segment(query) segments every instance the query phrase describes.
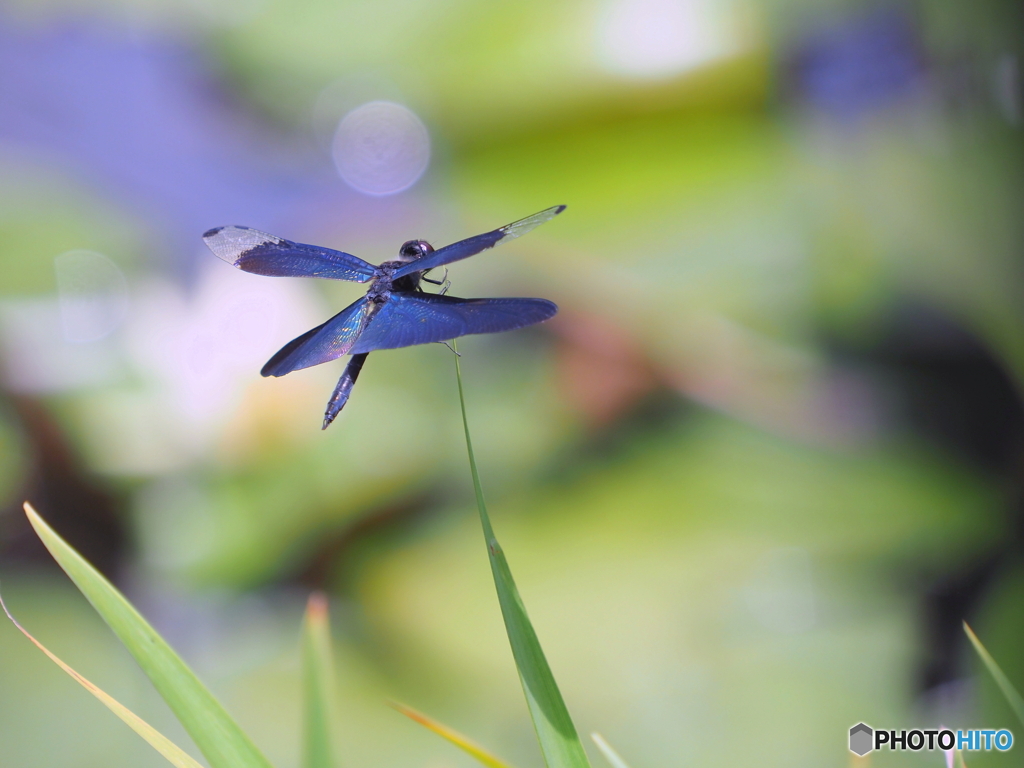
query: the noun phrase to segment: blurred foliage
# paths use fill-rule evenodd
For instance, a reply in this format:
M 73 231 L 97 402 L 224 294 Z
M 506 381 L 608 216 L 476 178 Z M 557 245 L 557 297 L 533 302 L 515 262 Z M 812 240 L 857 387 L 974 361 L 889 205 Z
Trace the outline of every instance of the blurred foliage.
M 53 255 L 74 249 L 95 250 L 109 256 L 125 271 L 131 273 L 135 264 L 146 258 L 139 224 L 112 205 L 72 179 L 35 164 L 18 163 L 2 162 L 4 182 L 0 187 L 0 238 L 3 242 L 4 272 L 2 285 L 4 298 L 33 296 L 54 292 L 55 286 Z

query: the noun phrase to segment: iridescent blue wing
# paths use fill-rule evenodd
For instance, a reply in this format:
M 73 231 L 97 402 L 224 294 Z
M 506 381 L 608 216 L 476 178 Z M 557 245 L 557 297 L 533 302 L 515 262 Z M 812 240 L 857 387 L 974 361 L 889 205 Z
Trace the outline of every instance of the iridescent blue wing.
M 558 205 L 490 232 L 478 235 L 441 248 L 403 266 L 395 272 L 395 278 L 421 271 L 425 271 L 475 255 L 502 242 L 519 237 L 553 218 L 565 209 L 566 205 Z
M 350 254 L 321 247 L 297 243 L 247 227 L 237 226 L 227 226 L 212 229 L 203 234 L 203 239 L 212 252 L 221 259 L 244 271 L 267 276 L 314 277 L 359 282 L 366 282 L 373 278 L 375 271 L 374 266 Z
M 268 361 L 261 371 L 262 377 L 279 376 L 335 359 L 352 351 L 352 347 L 380 306 L 363 297 L 321 325 L 289 342 Z
M 548 300 L 532 298 L 493 298 L 467 299 L 431 294 L 403 293 L 391 293 L 390 298 L 372 319 L 350 350 L 353 355 L 381 349 L 391 349 L 442 341 L 472 334 L 491 333 L 512 330 L 544 321 L 556 314 L 557 306 Z

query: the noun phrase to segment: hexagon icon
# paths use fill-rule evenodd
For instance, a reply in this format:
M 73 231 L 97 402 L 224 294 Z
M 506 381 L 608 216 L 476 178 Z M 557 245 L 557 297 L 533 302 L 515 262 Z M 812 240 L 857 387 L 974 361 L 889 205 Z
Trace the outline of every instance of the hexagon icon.
M 851 728 L 849 732 L 849 747 L 850 751 L 859 756 L 863 757 L 873 749 L 873 731 L 871 727 L 861 722 Z

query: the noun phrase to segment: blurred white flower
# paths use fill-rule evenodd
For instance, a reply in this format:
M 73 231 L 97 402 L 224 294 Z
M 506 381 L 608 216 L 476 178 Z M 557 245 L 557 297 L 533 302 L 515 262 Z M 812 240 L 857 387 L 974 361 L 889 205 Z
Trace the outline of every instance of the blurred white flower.
M 605 7 L 598 22 L 596 48 L 602 65 L 612 73 L 638 77 L 664 77 L 678 74 L 715 60 L 735 54 L 741 46 L 733 7 L 724 2 L 713 0 L 612 0 Z

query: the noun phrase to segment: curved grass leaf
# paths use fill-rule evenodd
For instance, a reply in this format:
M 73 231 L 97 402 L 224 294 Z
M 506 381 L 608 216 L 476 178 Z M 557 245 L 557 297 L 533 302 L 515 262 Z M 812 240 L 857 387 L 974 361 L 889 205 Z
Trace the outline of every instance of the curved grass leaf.
M 130 710 L 68 665 L 47 648 L 24 628 L 12 615 L 0 596 L 0 607 L 15 626 L 34 644 L 56 664 L 106 706 L 177 768 L 204 768 L 201 764 Z
M 115 588 L 56 533 L 45 522 L 27 502 L 24 509 L 32 526 L 51 554 L 114 632 L 132 655 L 210 763 L 211 768 L 271 768 L 270 764 L 212 694 L 162 638 Z
M 335 765 L 331 731 L 333 719 L 333 689 L 334 681 L 327 597 L 321 593 L 313 593 L 309 599 L 303 625 L 302 642 L 304 714 L 304 743 L 303 768 L 331 768 Z
M 615 768 L 630 768 L 623 759 L 608 743 L 599 733 L 593 732 L 591 737 L 609 763 Z
M 975 650 L 985 665 L 1004 695 L 1020 722 L 1024 725 L 1024 700 L 999 666 L 966 622 L 963 622 L 963 627 Z
M 464 751 L 489 768 L 510 768 L 510 766 L 460 733 L 419 712 L 412 708 L 397 702 L 389 702 L 391 706 L 414 721 L 419 723 Z
M 478 510 L 488 551 L 488 556 L 507 633 L 521 682 L 543 755 L 548 768 L 589 768 L 590 764 L 519 594 L 504 554 L 494 534 L 486 508 L 474 455 L 466 413 L 459 358 L 456 352 L 456 368 L 460 401 L 470 466 Z

